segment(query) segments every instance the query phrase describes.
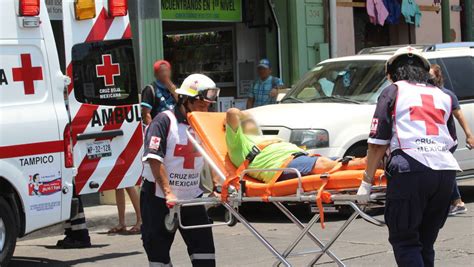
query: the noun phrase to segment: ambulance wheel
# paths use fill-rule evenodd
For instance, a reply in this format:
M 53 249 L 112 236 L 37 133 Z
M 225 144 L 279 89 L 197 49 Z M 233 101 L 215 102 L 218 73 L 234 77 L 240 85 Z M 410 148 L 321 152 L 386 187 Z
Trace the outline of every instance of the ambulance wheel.
M 168 212 L 165 217 L 165 227 L 167 231 L 171 233 L 175 233 L 178 227 L 178 221 L 176 217 L 177 216 L 173 216 L 173 218 L 169 217 L 171 216 Z
M 6 200 L 2 197 L 0 197 L 0 266 L 7 266 L 12 256 L 15 249 L 17 236 L 18 236 L 18 230 L 16 225 L 14 221 L 14 214 L 10 206 Z
M 232 227 L 236 225 L 238 221 L 235 216 L 232 216 L 229 210 L 226 209 L 224 214 L 224 218 L 225 222 L 228 222 L 230 220 L 229 224 L 227 225 L 230 227 Z

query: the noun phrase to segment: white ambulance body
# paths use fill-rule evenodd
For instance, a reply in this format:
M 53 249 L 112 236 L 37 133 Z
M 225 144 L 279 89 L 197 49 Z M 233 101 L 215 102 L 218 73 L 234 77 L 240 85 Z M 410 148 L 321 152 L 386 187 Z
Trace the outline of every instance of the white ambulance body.
M 78 194 L 92 193 L 110 189 L 130 187 L 138 183 L 142 169 L 140 159 L 142 144 L 142 131 L 138 102 L 138 92 L 126 0 L 88 0 L 82 1 L 64 0 L 62 4 L 63 14 L 64 43 L 66 74 L 61 71 L 55 39 L 44 0 L 0 0 L 0 253 L 0 267 L 8 262 L 13 253 L 16 239 L 38 229 L 69 219 L 74 210 L 71 206 L 74 188 Z

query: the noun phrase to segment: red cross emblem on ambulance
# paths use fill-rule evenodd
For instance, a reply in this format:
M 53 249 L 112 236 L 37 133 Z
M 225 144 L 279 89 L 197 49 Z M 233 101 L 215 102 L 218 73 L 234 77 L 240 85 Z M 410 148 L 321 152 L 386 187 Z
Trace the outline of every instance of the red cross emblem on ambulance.
M 118 63 L 113 63 L 111 54 L 103 54 L 102 57 L 102 64 L 100 64 L 96 65 L 96 73 L 98 78 L 103 78 L 105 86 L 115 86 L 115 79 L 114 81 L 115 76 L 120 76 L 120 64 Z
M 23 82 L 24 88 L 24 95 L 30 95 L 35 93 L 34 80 L 43 80 L 42 70 L 42 66 L 37 66 L 33 67 L 30 54 L 20 54 L 21 63 L 21 67 L 16 68 L 12 68 L 13 81 L 18 82 Z
M 434 102 L 433 95 L 423 94 L 421 95 L 422 105 L 420 106 L 414 106 L 410 107 L 410 119 L 413 121 L 423 121 L 425 125 L 426 129 L 426 134 L 429 135 L 435 136 L 439 135 L 439 129 L 438 124 L 445 125 L 444 117 L 445 111 L 441 109 L 436 109 Z

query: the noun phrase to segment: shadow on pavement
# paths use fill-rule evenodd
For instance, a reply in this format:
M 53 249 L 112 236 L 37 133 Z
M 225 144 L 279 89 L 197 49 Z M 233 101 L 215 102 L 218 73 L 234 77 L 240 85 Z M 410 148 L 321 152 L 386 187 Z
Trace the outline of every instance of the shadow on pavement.
M 67 261 L 61 261 L 42 258 L 30 257 L 15 257 L 10 261 L 10 266 L 27 267 L 44 266 L 61 267 L 70 266 L 78 264 L 91 263 L 97 263 L 98 261 L 111 259 L 125 257 L 141 254 L 144 252 L 134 251 L 135 252 L 119 253 L 113 253 L 87 258 L 83 258 L 75 260 Z
M 272 203 L 247 203 L 240 207 L 240 212 L 249 222 L 268 223 L 287 223 L 291 221 L 277 208 Z M 295 205 L 286 205 L 289 210 L 303 223 L 307 223 L 315 214 L 310 212 L 309 204 L 299 204 Z M 328 222 L 345 220 L 352 214 L 353 210 L 348 207 L 347 208 L 338 213 L 325 213 L 325 221 Z M 208 212 L 210 217 L 215 221 L 224 221 L 224 207 L 218 207 L 216 208 L 211 208 Z M 371 216 L 383 215 L 383 208 L 379 208 L 368 211 Z
M 39 245 L 37 246 L 41 246 L 47 249 L 62 250 L 68 250 L 54 245 Z M 89 247 L 90 248 L 101 248 L 109 246 L 109 244 L 94 244 Z M 86 249 L 85 247 L 84 249 Z

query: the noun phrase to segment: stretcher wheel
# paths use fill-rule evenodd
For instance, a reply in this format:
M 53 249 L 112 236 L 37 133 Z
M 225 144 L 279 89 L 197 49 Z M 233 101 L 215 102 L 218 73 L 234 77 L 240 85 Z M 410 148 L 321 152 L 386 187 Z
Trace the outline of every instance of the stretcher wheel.
M 227 225 L 230 227 L 232 227 L 236 225 L 238 221 L 235 217 L 236 216 L 232 216 L 229 210 L 226 209 L 224 214 L 224 218 L 225 222 L 228 222 L 230 219 L 230 223 Z
M 164 222 L 166 230 L 171 233 L 175 233 L 178 227 L 178 221 L 175 214 L 172 218 L 170 214 L 166 214 L 165 217 Z

